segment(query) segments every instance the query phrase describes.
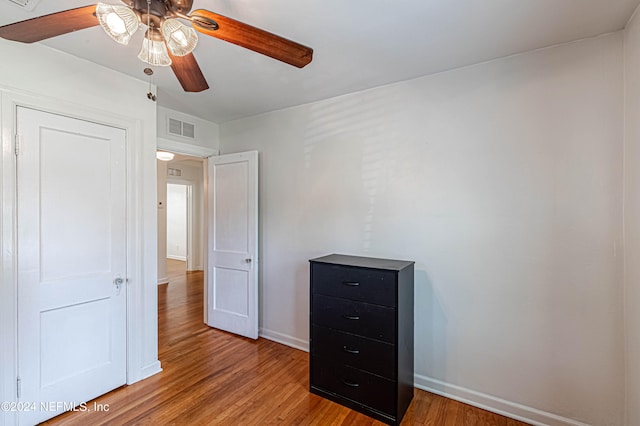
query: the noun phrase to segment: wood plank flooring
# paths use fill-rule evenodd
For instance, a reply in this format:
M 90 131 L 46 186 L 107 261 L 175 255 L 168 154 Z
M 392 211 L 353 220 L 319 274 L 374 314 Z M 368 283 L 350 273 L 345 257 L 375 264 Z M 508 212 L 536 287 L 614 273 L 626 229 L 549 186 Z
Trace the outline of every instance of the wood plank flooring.
M 203 272 L 185 272 L 184 262 L 168 260 L 169 284 L 159 286 L 159 357 L 164 371 L 138 383 L 117 389 L 87 404 L 88 409 L 94 409 L 94 403 L 108 411 L 66 413 L 44 423 L 48 425 L 270 425 L 383 425 L 377 421 L 308 392 L 308 354 L 265 339 L 254 341 L 209 328 L 203 324 Z M 414 399 L 401 425 L 463 426 L 523 426 L 523 423 L 416 389 Z

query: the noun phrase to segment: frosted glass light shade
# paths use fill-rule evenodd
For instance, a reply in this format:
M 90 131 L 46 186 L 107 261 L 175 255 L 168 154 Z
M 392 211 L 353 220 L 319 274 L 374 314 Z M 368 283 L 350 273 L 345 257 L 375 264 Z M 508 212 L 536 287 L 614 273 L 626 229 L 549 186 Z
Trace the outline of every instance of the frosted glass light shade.
M 158 160 L 165 161 L 170 161 L 174 158 L 174 154 L 169 152 L 163 151 L 157 151 L 156 156 Z
M 169 66 L 172 62 L 168 54 L 167 48 L 164 42 L 165 41 L 149 39 L 149 37 L 145 37 L 142 44 L 142 48 L 138 56 L 139 59 L 153 66 Z
M 183 56 L 192 52 L 197 43 L 198 39 L 196 31 L 192 28 L 185 25 L 176 19 L 166 19 L 162 24 L 161 31 L 168 47 L 172 54 L 176 56 Z
M 122 5 L 110 5 L 102 3 L 98 3 L 96 7 L 96 15 L 100 24 L 107 34 L 114 40 L 119 43 L 126 45 L 137 30 L 140 24 L 138 17 L 133 10 L 126 6 Z

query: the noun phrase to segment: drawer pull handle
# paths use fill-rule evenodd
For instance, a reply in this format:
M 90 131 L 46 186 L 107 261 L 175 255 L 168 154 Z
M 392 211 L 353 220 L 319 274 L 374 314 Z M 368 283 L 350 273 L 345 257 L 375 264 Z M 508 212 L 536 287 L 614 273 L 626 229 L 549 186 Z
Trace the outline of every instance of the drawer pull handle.
M 353 354 L 358 354 L 360 353 L 359 349 L 354 349 L 350 348 L 347 346 L 343 346 L 343 350 L 348 353 Z
M 358 315 L 343 315 L 343 319 L 344 318 L 348 320 L 359 320 L 360 318 L 360 316 Z
M 359 387 L 359 384 L 355 382 L 353 382 L 347 379 L 344 379 L 342 380 L 344 384 L 350 387 L 356 388 Z
M 360 283 L 358 282 L 343 282 L 343 285 L 347 286 L 356 287 L 360 285 Z

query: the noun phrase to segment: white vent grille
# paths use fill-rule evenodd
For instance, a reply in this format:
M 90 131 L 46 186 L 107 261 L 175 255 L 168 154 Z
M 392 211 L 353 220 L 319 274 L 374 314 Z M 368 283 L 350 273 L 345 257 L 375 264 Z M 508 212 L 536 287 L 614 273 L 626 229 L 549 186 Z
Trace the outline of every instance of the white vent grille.
M 10 2 L 27 10 L 32 11 L 36 6 L 39 2 L 41 0 L 9 0 Z
M 182 135 L 186 137 L 193 138 L 191 139 L 195 138 L 195 127 L 194 125 L 189 123 L 183 122 L 182 129 Z
M 170 118 L 169 119 L 169 133 L 172 134 L 181 136 L 182 134 L 182 123 L 181 121 Z
M 191 139 L 195 139 L 195 125 L 190 123 L 185 122 L 172 118 L 168 118 L 168 133 L 173 135 L 180 136 Z
M 168 176 L 181 176 L 181 169 L 169 168 L 168 169 Z

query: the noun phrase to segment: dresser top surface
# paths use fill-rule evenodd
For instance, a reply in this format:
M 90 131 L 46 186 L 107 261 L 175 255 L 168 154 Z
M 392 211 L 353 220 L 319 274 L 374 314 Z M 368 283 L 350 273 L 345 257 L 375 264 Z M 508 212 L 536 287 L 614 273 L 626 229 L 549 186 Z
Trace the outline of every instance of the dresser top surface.
M 357 267 L 377 269 L 394 270 L 398 271 L 414 264 L 415 262 L 411 261 L 387 259 L 365 257 L 337 254 L 332 254 L 330 255 L 324 256 L 308 260 L 311 262 L 332 264 Z

